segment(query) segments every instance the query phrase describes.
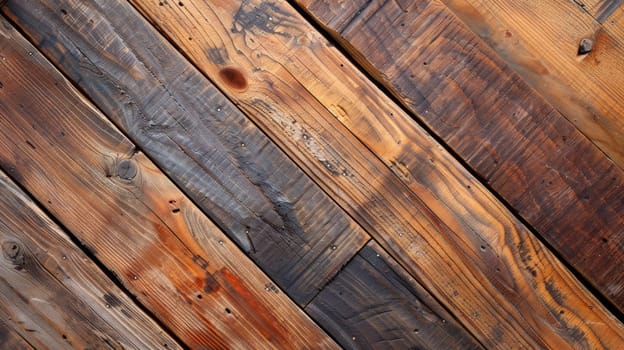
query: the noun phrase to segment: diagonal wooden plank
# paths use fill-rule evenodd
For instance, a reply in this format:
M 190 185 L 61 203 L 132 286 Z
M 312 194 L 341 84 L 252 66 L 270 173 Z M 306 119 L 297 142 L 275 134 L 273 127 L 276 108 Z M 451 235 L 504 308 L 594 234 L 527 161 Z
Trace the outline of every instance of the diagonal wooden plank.
M 620 167 L 624 169 L 624 123 L 620 111 L 624 110 L 624 37 L 610 30 L 596 21 L 590 12 L 579 11 L 576 4 L 569 0 L 557 0 L 545 2 L 524 2 L 465 0 L 441 0 L 473 30 L 481 36 L 517 72 Z
M 400 264 L 438 298 L 487 347 L 544 347 L 569 348 L 581 343 L 592 347 L 617 347 L 622 345 L 622 327 L 548 250 L 446 152 L 356 69 L 297 13 L 283 1 L 183 1 L 175 3 L 137 0 L 132 2 L 161 30 L 311 176 L 379 241 Z M 51 52 L 51 58 L 61 66 L 62 62 Z M 222 55 L 208 55 L 216 48 Z
M 108 268 L 115 273 L 129 291 L 188 346 L 195 349 L 255 348 L 336 348 L 335 343 L 317 326 L 256 266 L 141 152 L 98 111 L 15 30 L 3 19 L 0 23 L 0 65 L 3 87 L 0 91 L 0 166 L 40 202 Z
M 566 120 L 532 90 L 441 3 L 436 1 L 419 1 L 400 7 L 400 2 L 373 1 L 363 8 L 336 5 L 326 6 L 327 2 L 310 0 L 300 2 L 348 46 L 350 51 L 370 68 L 371 72 L 445 141 L 500 195 L 565 258 L 620 309 L 624 311 L 624 254 L 619 243 L 624 239 L 624 173 L 609 160 Z
M 87 92 L 100 109 L 107 115 L 149 156 L 273 279 L 299 304 L 305 305 L 364 244 L 368 238 L 367 234 L 351 219 L 276 146 L 195 69 L 124 1 L 59 1 L 55 2 L 9 3 L 6 8 L 21 22 L 35 26 L 29 32 L 38 44 L 64 62 L 62 69 Z M 40 13 L 47 13 L 42 21 Z M 217 49 L 211 55 L 220 55 Z
M 581 2 L 580 0 L 577 4 L 590 14 L 600 23 L 605 23 L 617 10 L 621 8 L 623 0 L 584 0 Z
M 316 319 L 343 347 L 354 349 L 478 349 L 482 348 L 466 330 L 416 281 L 391 258 L 379 245 L 372 241 L 355 257 L 349 263 L 323 291 L 306 307 L 306 311 Z
M 180 346 L 144 313 L 77 247 L 71 242 L 70 238 L 39 209 L 16 185 L 0 172 L 0 241 L 2 253 L 0 264 L 0 307 L 4 322 L 11 325 L 20 336 L 37 348 L 96 348 L 105 343 L 112 348 L 159 348 L 176 349 Z M 0 335 L 0 342 L 6 350 L 15 348 L 7 346 Z
M 0 343 L 8 349 L 17 350 L 30 350 L 35 348 L 30 344 L 16 332 L 8 325 L 7 321 L 2 314 L 2 311 L 0 310 L 0 327 Z

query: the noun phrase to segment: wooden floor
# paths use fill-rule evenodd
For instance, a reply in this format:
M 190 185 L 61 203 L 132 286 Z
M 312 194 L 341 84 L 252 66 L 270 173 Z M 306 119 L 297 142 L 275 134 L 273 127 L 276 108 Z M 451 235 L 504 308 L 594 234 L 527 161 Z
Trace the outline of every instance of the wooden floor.
M 509 0 L 175 0 L 0 0 L 0 83 L 0 349 L 327 349 L 624 349 L 624 6 L 620 0 L 513 1 Z

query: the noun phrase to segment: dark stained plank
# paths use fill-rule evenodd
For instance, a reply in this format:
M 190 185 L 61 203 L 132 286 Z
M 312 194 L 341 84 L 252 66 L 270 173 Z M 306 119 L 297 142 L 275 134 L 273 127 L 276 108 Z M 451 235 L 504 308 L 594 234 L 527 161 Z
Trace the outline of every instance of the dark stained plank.
M 351 349 L 482 349 L 479 344 L 435 299 L 375 242 L 371 242 L 363 248 L 321 293 L 306 307 L 306 311 L 344 347 Z
M 108 116 L 152 159 L 274 280 L 299 304 L 305 305 L 366 242 L 368 235 L 355 223 L 275 145 L 193 67 L 124 1 L 86 1 L 65 0 L 54 2 L 42 1 L 9 3 L 5 8 L 40 47 L 96 104 Z M 212 55 L 220 55 L 217 49 Z
M 115 349 L 128 348 L 176 349 L 180 346 L 133 303 L 79 248 L 74 245 L 66 234 L 55 224 L 12 182 L 0 171 L 0 242 L 2 254 L 0 264 L 0 304 L 5 322 L 10 323 L 17 332 L 36 348 L 97 348 L 103 344 Z M 10 349 L 4 342 L 0 341 L 3 349 Z
M 33 46 L 5 21 L 0 20 L 0 71 L 3 87 L 0 91 L 0 165 L 89 249 L 96 258 L 117 276 L 131 294 L 189 347 L 195 349 L 223 349 L 238 348 L 271 349 L 336 348 L 336 344 L 315 324 L 220 230 L 141 152 L 52 66 Z
M 582 344 L 597 348 L 622 347 L 624 335 L 622 326 L 525 227 L 447 152 L 365 77 L 284 1 L 222 1 L 185 0 L 177 3 L 132 0 L 133 4 L 172 41 L 304 170 L 375 238 L 380 245 L 444 305 L 486 348 L 569 348 Z M 219 49 L 221 56 L 207 55 Z
M 624 311 L 624 251 L 620 243 L 624 238 L 624 174 L 598 149 L 528 86 L 439 1 L 421 0 L 407 3 L 388 1 L 356 2 L 340 5 L 320 0 L 301 0 L 302 4 L 342 42 L 348 42 L 347 49 L 368 67 L 373 74 L 426 123 L 565 258 L 620 309 Z
M 29 343 L 16 332 L 10 328 L 8 324 L 9 320 L 5 320 L 0 309 L 0 326 L 0 343 L 4 348 L 14 350 L 26 350 L 35 349 Z

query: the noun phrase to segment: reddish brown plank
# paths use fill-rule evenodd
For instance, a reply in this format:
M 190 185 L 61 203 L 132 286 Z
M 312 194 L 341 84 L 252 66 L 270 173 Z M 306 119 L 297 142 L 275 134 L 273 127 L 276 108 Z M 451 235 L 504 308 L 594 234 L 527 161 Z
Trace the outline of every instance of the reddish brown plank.
M 345 348 L 362 349 L 482 349 L 479 344 L 430 294 L 374 241 L 365 246 L 316 298 L 306 307 L 306 311 L 324 327 Z
M 577 343 L 600 348 L 619 347 L 623 342 L 622 327 L 543 245 L 455 160 L 382 93 L 284 1 L 219 1 L 185 0 L 182 4 L 136 0 L 134 4 L 164 33 L 252 119 L 374 237 L 409 273 L 413 275 L 461 321 L 486 347 L 573 348 Z M 208 54 L 214 47 L 225 53 L 218 58 Z
M 408 3 L 376 1 L 338 4 L 312 0 L 301 0 L 302 4 L 341 41 L 350 52 L 369 68 L 372 74 L 425 122 L 563 256 L 620 309 L 624 311 L 624 253 L 619 243 L 624 239 L 624 174 L 588 140 L 519 78 L 508 66 L 440 2 L 423 0 Z
M 0 90 L 0 166 L 41 203 L 109 269 L 114 272 L 130 293 L 188 346 L 195 349 L 264 348 L 336 348 L 335 343 L 317 326 L 192 203 L 166 176 L 92 105 L 31 45 L 5 21 L 0 20 L 0 68 L 3 86 Z
M 56 2 L 9 3 L 6 8 L 37 44 L 57 62 L 62 70 L 83 89 L 103 112 L 108 115 L 149 156 L 273 279 L 299 304 L 305 305 L 362 246 L 369 237 L 333 201 L 203 76 L 189 63 L 124 1 L 101 2 L 64 0 Z

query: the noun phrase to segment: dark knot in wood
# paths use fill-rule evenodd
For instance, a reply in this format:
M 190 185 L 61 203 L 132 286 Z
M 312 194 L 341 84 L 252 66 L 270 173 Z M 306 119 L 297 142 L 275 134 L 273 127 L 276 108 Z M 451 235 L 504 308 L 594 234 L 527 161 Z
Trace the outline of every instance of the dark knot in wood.
M 24 265 L 24 258 L 23 249 L 18 242 L 11 241 L 7 241 L 2 243 L 2 250 L 4 258 L 11 262 L 12 264 L 16 266 L 16 269 L 21 270 Z
M 592 51 L 594 46 L 594 42 L 593 40 L 588 38 L 585 38 L 580 41 L 578 51 L 578 55 L 582 55 L 587 54 Z
M 247 80 L 241 71 L 238 69 L 230 67 L 226 67 L 219 71 L 219 76 L 223 82 L 233 89 L 237 90 L 242 91 L 246 89 L 248 85 Z
M 126 159 L 122 160 L 121 160 L 119 164 L 117 169 L 117 173 L 118 177 L 119 177 L 126 180 L 131 180 L 136 176 L 137 172 L 137 167 L 134 161 Z

